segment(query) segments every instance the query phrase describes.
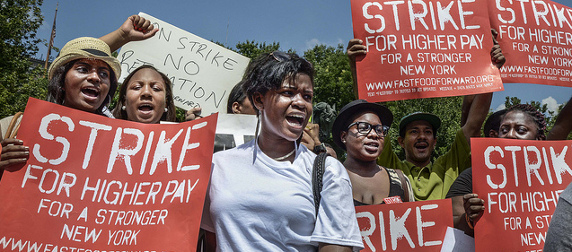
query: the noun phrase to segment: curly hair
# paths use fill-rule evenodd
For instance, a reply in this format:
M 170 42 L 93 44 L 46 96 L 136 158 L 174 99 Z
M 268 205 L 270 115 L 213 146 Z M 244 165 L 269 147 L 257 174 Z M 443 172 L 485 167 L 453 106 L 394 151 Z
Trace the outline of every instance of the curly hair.
M 247 68 L 243 79 L 244 81 L 242 86 L 244 91 L 252 104 L 255 104 L 253 98 L 254 94 L 259 93 L 264 95 L 269 91 L 279 89 L 284 80 L 294 81 L 294 77 L 300 73 L 307 74 L 310 78 L 313 85 L 314 81 L 314 69 L 311 63 L 294 53 L 286 53 L 278 51 L 275 51 L 269 54 L 261 54 L 258 58 L 251 62 Z M 258 112 L 258 108 L 254 105 L 254 109 Z
M 537 127 L 537 139 L 545 140 L 546 138 L 545 132 L 547 128 L 547 124 L 545 118 L 545 116 L 533 106 L 529 104 L 519 104 L 511 106 L 509 109 L 507 109 L 503 116 L 503 120 L 504 116 L 513 111 L 519 111 L 530 116 L 531 119 L 536 123 Z
M 54 76 L 49 80 L 48 87 L 48 92 L 46 100 L 56 104 L 63 105 L 65 98 L 65 92 L 64 88 L 65 84 L 65 77 L 67 73 L 79 59 L 73 60 L 61 66 L 54 70 Z M 104 100 L 100 107 L 96 109 L 95 113 L 98 114 L 103 115 L 102 111 L 105 106 L 110 102 L 116 91 L 117 87 L 117 79 L 113 71 L 109 71 L 110 73 L 110 88 L 107 95 Z
M 174 100 L 171 80 L 163 73 L 158 70 L 154 67 L 150 65 L 142 65 L 129 74 L 124 80 L 120 88 L 118 99 L 116 106 L 113 111 L 113 116 L 118 119 L 128 120 L 127 113 L 121 108 L 125 105 L 126 99 L 127 88 L 130 80 L 139 70 L 146 69 L 151 69 L 157 72 L 165 83 L 165 97 L 167 112 L 163 113 L 163 114 L 160 120 L 165 121 L 176 122 L 176 108 L 174 104 Z

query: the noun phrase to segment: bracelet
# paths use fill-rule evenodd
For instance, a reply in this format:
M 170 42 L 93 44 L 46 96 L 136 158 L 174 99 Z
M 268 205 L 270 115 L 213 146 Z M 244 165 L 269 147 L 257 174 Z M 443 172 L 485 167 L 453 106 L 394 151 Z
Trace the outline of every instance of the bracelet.
M 465 218 L 468 225 L 470 229 L 474 229 L 474 226 L 472 222 L 469 218 L 467 214 L 465 212 Z

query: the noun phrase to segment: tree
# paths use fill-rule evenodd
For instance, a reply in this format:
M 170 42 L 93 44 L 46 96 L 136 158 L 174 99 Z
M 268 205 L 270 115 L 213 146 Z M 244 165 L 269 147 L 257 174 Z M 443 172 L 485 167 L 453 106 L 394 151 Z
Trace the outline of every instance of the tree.
M 336 47 L 321 45 L 316 45 L 315 47 L 304 52 L 304 58 L 313 64 L 315 70 L 314 103 L 323 102 L 335 107 L 338 111 L 346 104 L 354 100 L 354 95 L 352 89 L 352 85 L 353 81 L 350 69 L 349 60 L 345 53 L 345 49 L 341 43 Z
M 258 57 L 260 54 L 265 53 L 269 53 L 279 49 L 280 46 L 278 42 L 274 42 L 271 44 L 266 44 L 265 42 L 261 43 L 256 42 L 248 40 L 244 42 L 240 42 L 236 45 L 236 49 L 230 48 L 229 49 L 233 50 L 242 55 L 251 59 L 252 60 Z
M 0 35 L 1 39 L 0 46 L 0 106 L 2 109 L 0 112 L 0 118 L 11 115 L 18 111 L 23 111 L 25 107 L 28 97 L 32 97 L 44 99 L 46 94 L 47 80 L 45 77 L 45 70 L 40 67 L 33 67 L 29 60 L 38 50 L 38 45 L 43 41 L 37 37 L 37 31 L 43 22 L 43 18 L 40 7 L 43 1 L 41 0 L 8 0 L 0 2 Z

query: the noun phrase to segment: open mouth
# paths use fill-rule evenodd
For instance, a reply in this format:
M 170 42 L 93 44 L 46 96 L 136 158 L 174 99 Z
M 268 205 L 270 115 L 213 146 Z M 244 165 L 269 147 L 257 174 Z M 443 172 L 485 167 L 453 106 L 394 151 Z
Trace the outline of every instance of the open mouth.
M 413 146 L 418 149 L 423 150 L 429 147 L 428 143 L 426 142 L 421 142 L 417 143 Z
M 99 97 L 100 92 L 97 88 L 91 87 L 84 87 L 86 88 L 82 88 L 81 91 L 84 95 L 91 98 L 95 98 Z
M 145 113 L 149 113 L 154 110 L 154 106 L 151 104 L 142 104 L 138 106 L 138 110 Z
M 367 146 L 375 147 L 379 147 L 379 143 L 373 142 L 369 142 L 364 144 Z
M 379 148 L 380 144 L 377 142 L 367 142 L 365 143 L 364 144 L 365 150 L 369 151 L 370 152 L 376 152 Z
M 305 116 L 297 114 L 293 114 L 291 115 L 286 116 L 286 120 L 287 120 L 289 124 L 301 127 L 304 123 Z

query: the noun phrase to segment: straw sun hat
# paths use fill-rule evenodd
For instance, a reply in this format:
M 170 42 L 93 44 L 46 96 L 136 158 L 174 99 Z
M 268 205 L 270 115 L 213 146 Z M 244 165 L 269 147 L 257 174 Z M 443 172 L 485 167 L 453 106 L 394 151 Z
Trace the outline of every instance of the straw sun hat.
M 48 75 L 52 80 L 55 70 L 73 60 L 87 58 L 99 59 L 107 63 L 111 67 L 117 79 L 119 78 L 121 71 L 120 63 L 116 58 L 112 56 L 109 46 L 103 41 L 99 39 L 90 37 L 82 37 L 71 40 L 63 46 L 58 55 L 49 68 Z

